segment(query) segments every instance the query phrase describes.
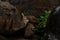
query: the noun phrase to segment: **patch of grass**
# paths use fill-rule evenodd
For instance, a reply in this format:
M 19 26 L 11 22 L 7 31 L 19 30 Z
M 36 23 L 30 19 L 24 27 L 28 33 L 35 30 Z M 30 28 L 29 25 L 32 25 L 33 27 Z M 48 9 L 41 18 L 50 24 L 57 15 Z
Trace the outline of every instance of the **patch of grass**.
M 39 19 L 39 23 L 40 24 L 36 25 L 35 30 L 37 32 L 39 32 L 41 28 L 45 28 L 46 26 L 47 19 L 49 15 L 51 12 L 51 10 L 47 11 L 44 11 L 41 16 L 37 16 L 38 21 Z

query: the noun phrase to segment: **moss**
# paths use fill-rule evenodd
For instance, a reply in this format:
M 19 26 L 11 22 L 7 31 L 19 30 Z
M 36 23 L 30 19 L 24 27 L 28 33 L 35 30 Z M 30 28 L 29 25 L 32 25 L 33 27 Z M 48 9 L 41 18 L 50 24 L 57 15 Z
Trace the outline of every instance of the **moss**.
M 51 12 L 51 10 L 47 11 L 44 11 L 41 16 L 37 16 L 38 21 L 39 19 L 39 23 L 40 24 L 36 25 L 35 30 L 37 32 L 39 32 L 41 28 L 45 28 L 46 26 L 47 19 L 49 15 Z

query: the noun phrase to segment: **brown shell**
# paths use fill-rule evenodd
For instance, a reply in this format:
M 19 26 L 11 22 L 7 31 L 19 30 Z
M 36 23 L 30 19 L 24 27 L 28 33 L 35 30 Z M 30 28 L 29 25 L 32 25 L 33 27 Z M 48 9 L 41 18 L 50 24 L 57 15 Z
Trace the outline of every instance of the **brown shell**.
M 7 2 L 3 2 L 0 0 L 0 33 L 6 34 L 9 33 L 7 34 L 12 33 L 24 27 L 25 25 L 21 18 L 18 16 L 18 12 L 15 10 L 17 10 L 16 7 L 15 7 L 9 3 Z M 21 16 L 21 15 L 20 14 L 20 16 Z

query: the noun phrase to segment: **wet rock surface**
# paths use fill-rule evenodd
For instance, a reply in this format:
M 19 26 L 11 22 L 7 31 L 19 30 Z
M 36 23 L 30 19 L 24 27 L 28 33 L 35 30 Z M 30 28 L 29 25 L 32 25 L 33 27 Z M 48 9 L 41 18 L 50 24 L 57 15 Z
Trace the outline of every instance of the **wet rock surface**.
M 50 37 L 50 39 L 48 40 L 60 40 L 60 6 L 57 6 L 54 10 L 54 12 L 53 10 L 48 19 L 47 26 L 48 34 Z

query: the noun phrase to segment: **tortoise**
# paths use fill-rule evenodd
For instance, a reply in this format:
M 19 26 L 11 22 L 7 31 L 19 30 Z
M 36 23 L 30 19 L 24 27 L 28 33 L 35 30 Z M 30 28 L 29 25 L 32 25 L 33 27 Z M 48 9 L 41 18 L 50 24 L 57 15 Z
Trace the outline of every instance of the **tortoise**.
M 9 34 L 14 32 L 20 29 L 25 27 L 26 25 L 24 22 L 23 18 L 24 14 L 19 14 L 17 8 L 9 3 L 10 2 L 4 1 L 2 1 L 0 0 L 0 33 L 3 34 Z

